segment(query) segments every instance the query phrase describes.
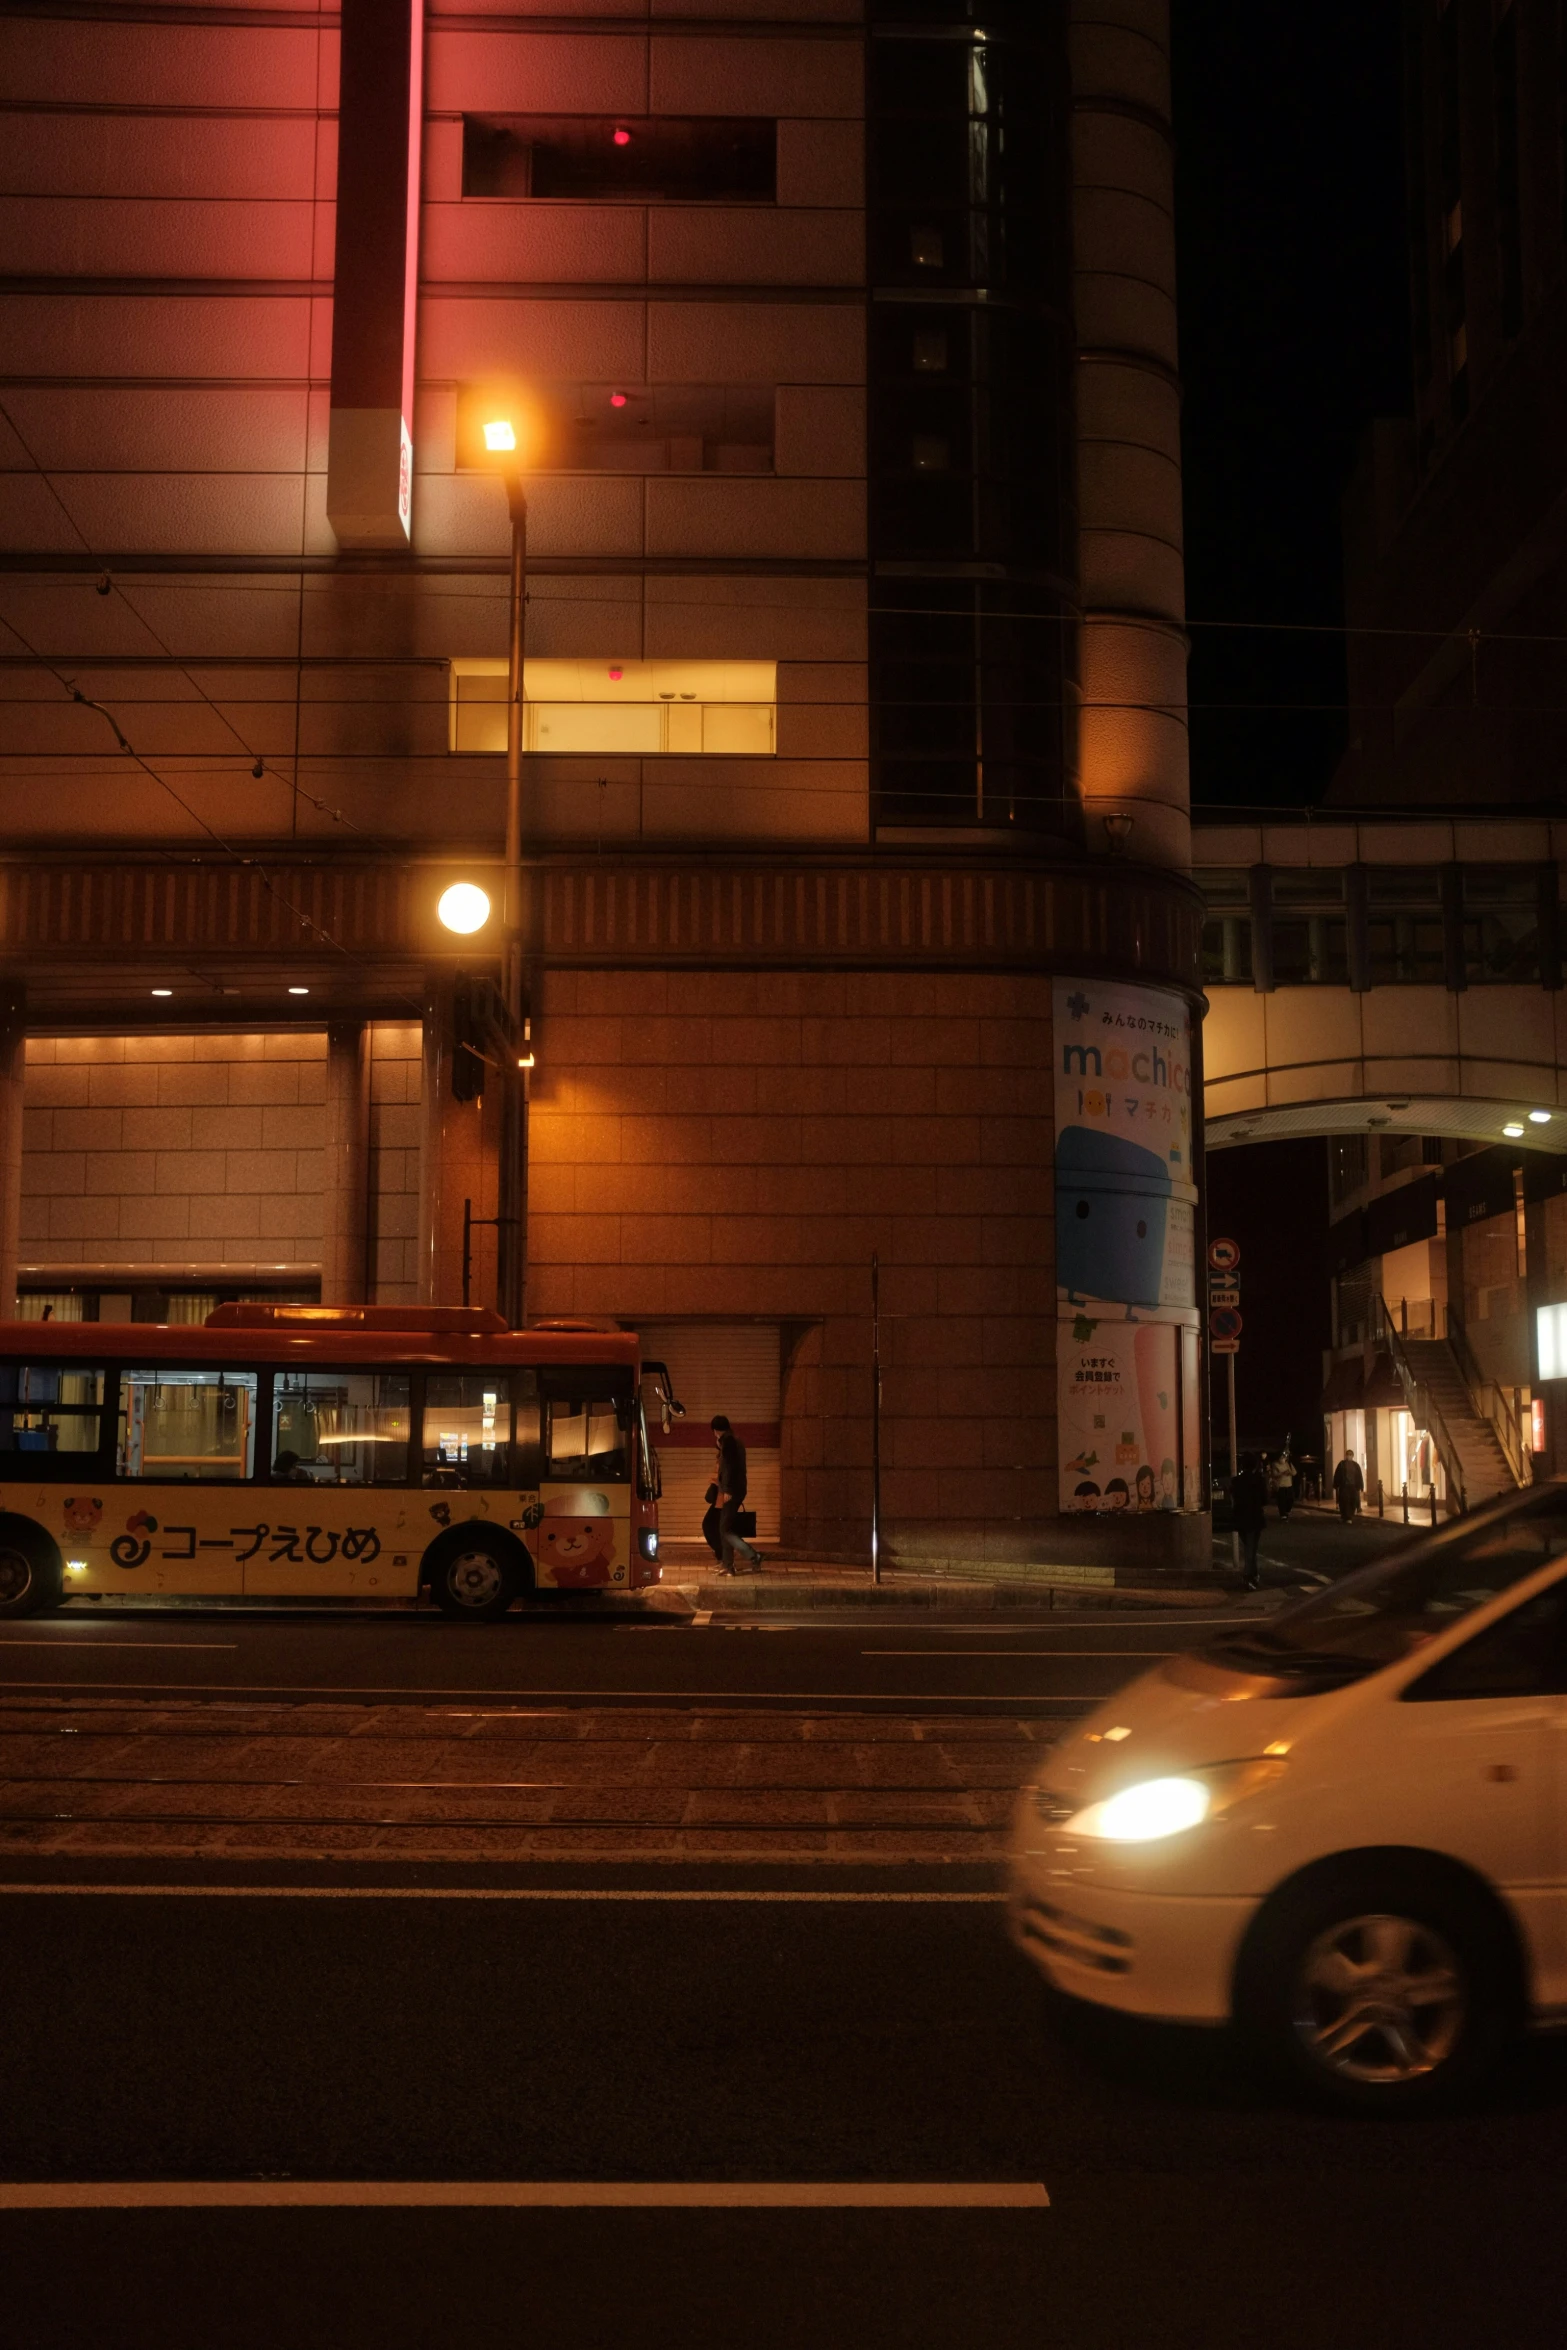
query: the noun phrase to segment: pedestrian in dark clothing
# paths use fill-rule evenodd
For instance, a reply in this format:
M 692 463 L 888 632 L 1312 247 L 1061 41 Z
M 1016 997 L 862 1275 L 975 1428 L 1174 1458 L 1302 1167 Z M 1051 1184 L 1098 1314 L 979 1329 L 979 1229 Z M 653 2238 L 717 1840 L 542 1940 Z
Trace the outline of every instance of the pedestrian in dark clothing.
M 739 1530 L 738 1519 L 745 1501 L 747 1488 L 746 1449 L 734 1433 L 729 1419 L 723 1414 L 715 1415 L 710 1423 L 717 1443 L 715 1479 L 717 1490 L 716 1505 L 719 1511 L 720 1559 L 723 1574 L 737 1574 L 736 1554 L 743 1555 L 753 1568 L 761 1564 L 760 1557 Z
M 1238 1473 L 1230 1481 L 1229 1493 L 1234 1527 L 1239 1544 L 1246 1588 L 1259 1589 L 1260 1577 L 1258 1546 L 1263 1529 L 1267 1492 L 1266 1481 L 1255 1453 L 1242 1454 Z
M 705 1496 L 706 1507 L 701 1526 L 702 1537 L 708 1543 L 721 1567 L 723 1561 L 723 1549 L 720 1531 L 720 1511 L 718 1505 L 718 1489 L 716 1483 L 708 1486 Z
M 1365 1483 L 1363 1473 L 1353 1453 L 1347 1451 L 1334 1471 L 1333 1488 L 1342 1521 L 1352 1523 L 1358 1514 Z
M 1297 1488 L 1296 1468 L 1287 1441 L 1273 1463 L 1272 1488 L 1280 1519 L 1287 1520 L 1295 1501 Z

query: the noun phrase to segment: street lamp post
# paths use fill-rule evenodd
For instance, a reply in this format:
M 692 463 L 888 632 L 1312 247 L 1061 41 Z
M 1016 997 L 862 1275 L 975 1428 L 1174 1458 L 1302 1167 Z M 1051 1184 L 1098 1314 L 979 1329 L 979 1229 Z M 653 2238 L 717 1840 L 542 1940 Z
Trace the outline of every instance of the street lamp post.
M 520 471 L 511 466 L 505 476 L 511 523 L 507 736 L 507 785 L 503 919 L 504 940 L 503 993 L 510 1031 L 523 1051 L 526 920 L 522 858 L 521 791 L 523 750 L 527 503 Z M 521 1328 L 525 1311 L 528 1120 L 527 1071 L 509 1070 L 502 1094 L 497 1219 L 497 1304 L 509 1327 Z M 515 448 L 515 434 L 508 425 L 501 446 Z

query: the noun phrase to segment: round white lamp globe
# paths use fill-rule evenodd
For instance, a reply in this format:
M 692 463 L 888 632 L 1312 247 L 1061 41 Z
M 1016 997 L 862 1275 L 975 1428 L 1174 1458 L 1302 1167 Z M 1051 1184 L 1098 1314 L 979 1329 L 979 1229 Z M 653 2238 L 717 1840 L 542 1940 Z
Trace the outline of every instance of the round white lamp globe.
M 476 885 L 468 882 L 460 882 L 449 886 L 439 899 L 437 910 L 442 924 L 451 931 L 465 935 L 474 933 L 483 927 L 490 917 L 491 901 L 487 894 Z

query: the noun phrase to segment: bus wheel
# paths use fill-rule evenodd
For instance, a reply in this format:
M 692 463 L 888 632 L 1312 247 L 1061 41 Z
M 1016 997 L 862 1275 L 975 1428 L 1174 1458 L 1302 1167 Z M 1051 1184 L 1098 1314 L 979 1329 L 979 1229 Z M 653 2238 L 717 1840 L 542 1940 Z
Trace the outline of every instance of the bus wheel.
M 481 1536 L 461 1539 L 432 1564 L 431 1591 L 438 1606 L 451 1617 L 470 1621 L 492 1621 L 506 1614 L 518 1594 L 520 1581 L 513 1563 L 500 1544 Z
M 39 1564 L 13 1540 L 0 1538 L 0 1617 L 18 1616 L 51 1608 L 59 1604 L 62 1594 L 61 1575 Z

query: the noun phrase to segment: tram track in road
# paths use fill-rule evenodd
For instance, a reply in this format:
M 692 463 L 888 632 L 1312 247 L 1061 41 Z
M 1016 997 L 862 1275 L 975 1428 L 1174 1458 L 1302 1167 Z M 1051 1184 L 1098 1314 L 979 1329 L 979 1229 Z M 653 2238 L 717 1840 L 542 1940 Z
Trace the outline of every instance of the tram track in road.
M 997 1859 L 1015 1791 L 1049 1743 L 1053 1725 L 1035 1715 L 865 1714 L 671 1706 L 554 1708 L 312 1704 L 216 1706 L 186 1697 L 154 1703 L 49 1697 L 0 1701 L 0 1856 L 356 1857 L 405 1860 L 734 1859 Z

